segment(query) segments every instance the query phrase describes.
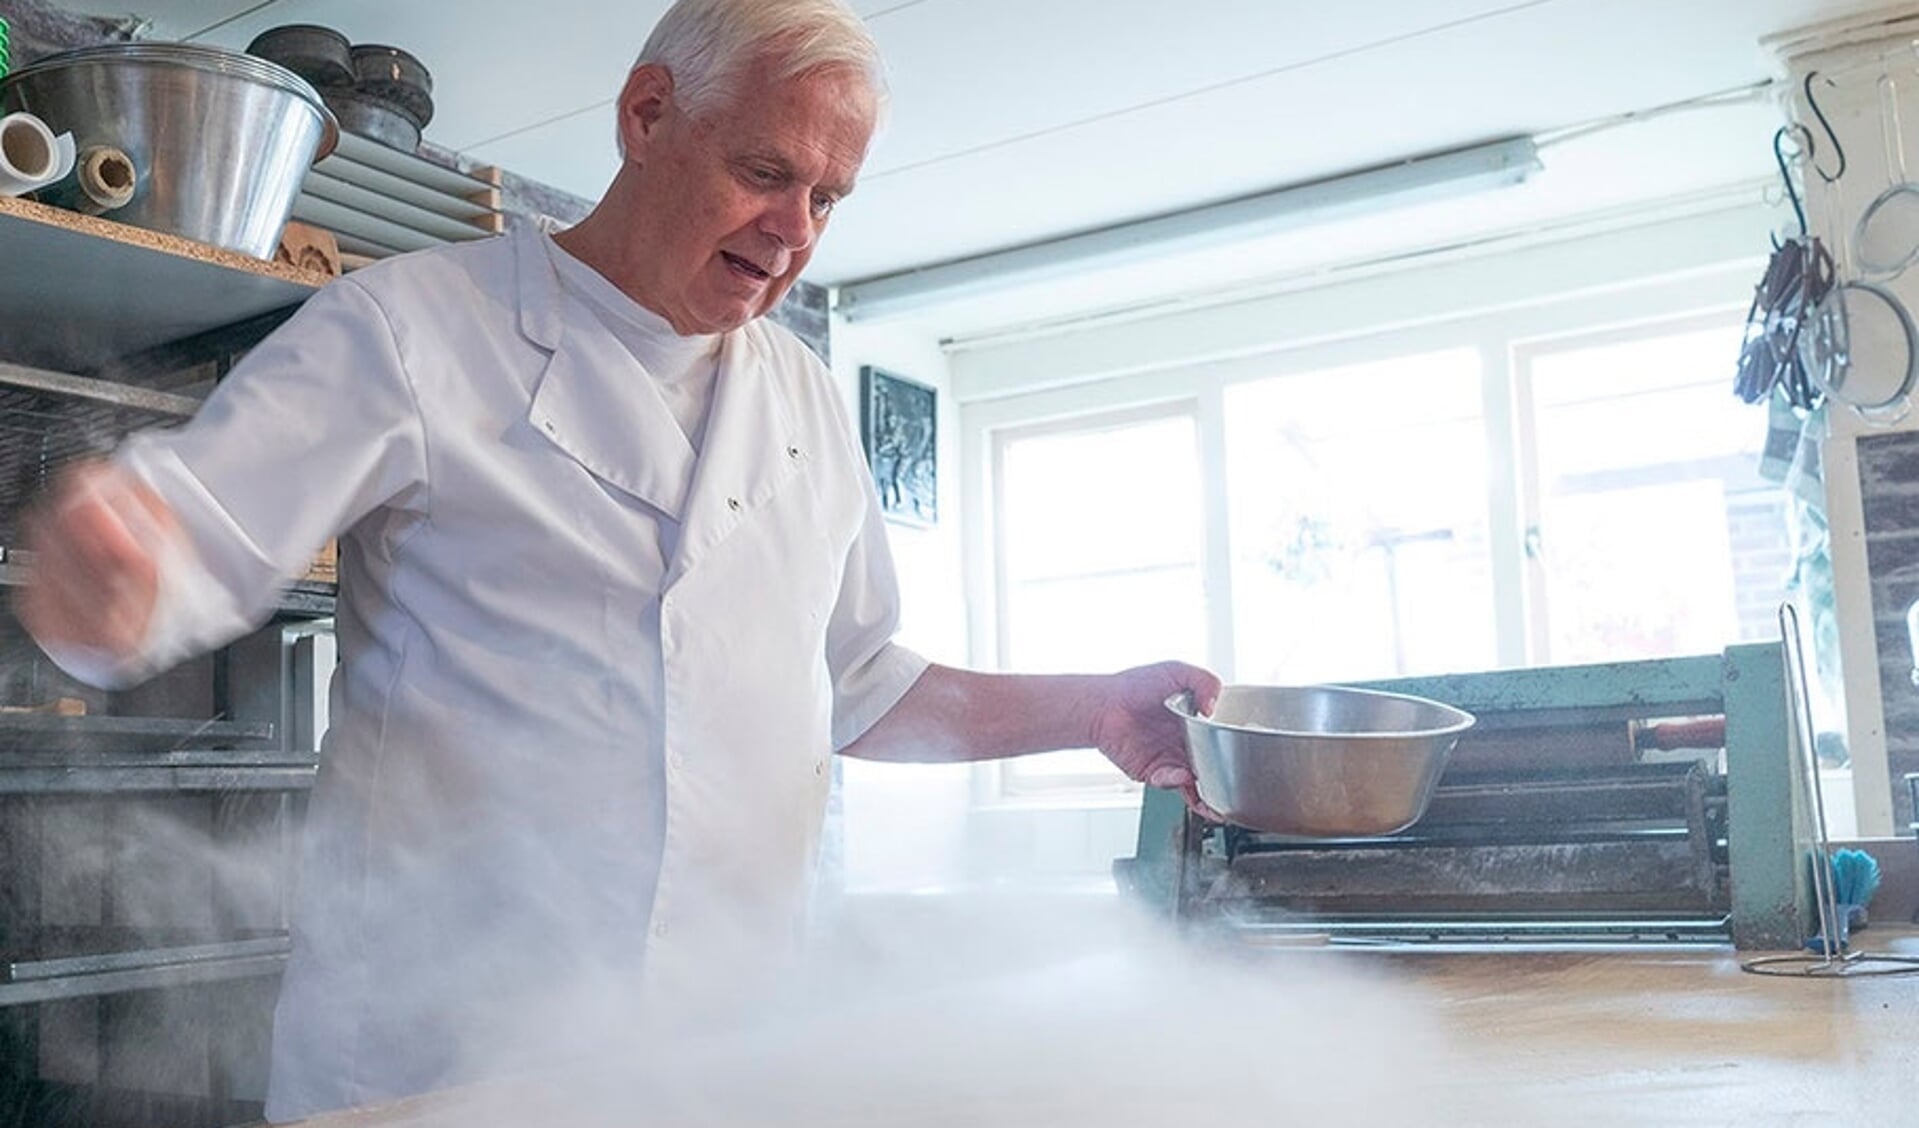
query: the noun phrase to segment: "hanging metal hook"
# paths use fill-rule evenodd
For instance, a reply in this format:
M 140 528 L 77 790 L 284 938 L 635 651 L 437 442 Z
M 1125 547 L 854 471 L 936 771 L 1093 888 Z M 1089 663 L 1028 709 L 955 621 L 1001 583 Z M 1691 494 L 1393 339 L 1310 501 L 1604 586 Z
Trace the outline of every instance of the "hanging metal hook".
M 1811 164 L 1813 153 L 1813 144 L 1811 134 L 1804 126 L 1795 123 L 1781 127 L 1776 131 L 1773 142 L 1774 153 L 1782 182 L 1796 219 L 1800 238 L 1806 238 L 1809 234 L 1806 214 L 1795 184 L 1784 145 L 1788 137 L 1802 138 L 1802 155 Z M 1779 247 L 1776 238 L 1774 243 L 1775 251 Z
M 1810 141 L 1810 132 L 1808 129 L 1808 161 L 1823 181 L 1829 184 L 1837 182 L 1845 173 L 1849 164 L 1845 152 L 1830 122 L 1819 105 L 1813 92 L 1813 85 L 1820 72 L 1812 71 L 1807 74 L 1804 81 L 1804 94 L 1809 107 L 1825 132 L 1838 161 L 1838 168 L 1830 174 L 1818 167 Z M 1836 86 L 1836 82 L 1828 77 L 1824 83 L 1830 87 Z

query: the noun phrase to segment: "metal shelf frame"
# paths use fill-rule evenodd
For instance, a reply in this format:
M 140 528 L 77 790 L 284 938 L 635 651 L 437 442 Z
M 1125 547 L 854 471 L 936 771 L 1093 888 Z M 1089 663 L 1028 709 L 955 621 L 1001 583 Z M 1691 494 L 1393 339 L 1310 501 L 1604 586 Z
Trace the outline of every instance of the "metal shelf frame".
M 0 983 L 0 1008 L 69 999 L 275 975 L 283 972 L 291 942 L 284 936 L 181 947 L 43 960 L 19 961 L 4 965 L 8 980 Z
M 120 757 L 62 757 L 38 754 L 0 754 L 0 796 L 175 794 L 261 792 L 280 793 L 310 790 L 317 776 L 318 760 L 313 754 L 260 752 L 252 753 L 161 753 L 143 760 Z
M 174 718 L 233 717 L 223 696 L 237 663 L 228 649 L 108 700 L 114 709 L 144 716 L 0 714 L 0 1019 L 1 1121 L 25 1123 L 229 1123 L 258 1113 L 232 1097 L 265 1084 L 260 1046 L 271 1023 L 271 991 L 288 958 L 288 907 L 298 863 L 297 834 L 318 769 L 317 751 L 287 748 L 286 729 L 269 717 L 211 722 Z M 0 197 L 0 261 L 16 269 L 0 271 L 0 587 L 26 583 L 34 565 L 17 536 L 21 506 L 68 460 L 109 451 L 132 430 L 177 425 L 198 412 L 201 392 L 332 277 L 25 200 Z M 168 1028 L 168 1068 L 186 1060 L 184 1086 L 115 1076 L 101 1066 L 58 1078 L 44 1066 L 50 1052 L 106 1061 L 152 1041 L 142 1016 L 179 1000 L 202 1018 Z M 336 586 L 300 581 L 278 603 L 279 620 L 331 617 Z M 18 696 L 45 701 L 68 684 L 31 661 L 21 669 Z M 68 1030 L 47 1022 L 64 1012 L 92 1016 Z M 26 636 L 11 624 L 5 640 L 30 654 Z M 244 878 L 218 862 L 228 855 L 246 860 Z M 38 1006 L 63 1000 L 98 1000 L 52 1011 Z M 459 221 L 484 201 L 463 201 Z
M 23 507 L 62 465 L 75 459 L 109 453 L 115 441 L 136 430 L 185 422 L 203 402 L 198 398 L 115 381 L 0 361 L 0 532 L 9 544 L 17 539 L 15 524 Z M 334 613 L 336 585 L 300 580 L 289 587 L 280 600 L 279 613 L 286 618 L 328 618 Z M 25 561 L 16 558 L 0 564 L 0 587 L 26 583 Z

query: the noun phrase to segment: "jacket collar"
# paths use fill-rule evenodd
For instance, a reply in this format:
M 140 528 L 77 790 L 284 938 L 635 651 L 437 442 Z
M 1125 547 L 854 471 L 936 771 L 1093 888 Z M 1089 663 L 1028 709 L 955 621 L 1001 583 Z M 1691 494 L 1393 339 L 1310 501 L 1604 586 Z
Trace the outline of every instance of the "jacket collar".
M 549 257 L 544 234 L 529 223 L 510 236 L 514 243 L 516 280 L 519 294 L 518 310 L 520 330 L 529 341 L 549 351 L 556 349 L 562 339 L 564 322 L 560 312 L 563 294 L 557 274 Z
M 776 363 L 768 328 L 756 323 L 726 334 L 702 453 L 696 456 L 650 377 L 586 306 L 569 297 L 560 284 L 540 231 L 528 229 L 516 236 L 520 330 L 529 341 L 551 353 L 527 414 L 532 426 L 597 478 L 639 498 L 684 526 L 666 581 L 669 586 L 766 502 L 810 457 L 786 383 L 799 375 Z
M 521 299 L 519 315 L 523 335 L 550 353 L 526 415 L 537 432 L 600 480 L 643 501 L 674 520 L 683 520 L 697 455 L 661 395 L 655 381 L 590 308 L 567 293 L 560 283 L 543 236 L 535 230 L 520 237 L 517 266 Z

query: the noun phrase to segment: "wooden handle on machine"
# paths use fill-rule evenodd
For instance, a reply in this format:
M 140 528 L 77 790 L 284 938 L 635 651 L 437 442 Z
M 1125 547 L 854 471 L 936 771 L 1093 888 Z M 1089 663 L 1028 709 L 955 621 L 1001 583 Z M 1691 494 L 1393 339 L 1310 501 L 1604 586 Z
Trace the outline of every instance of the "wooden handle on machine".
M 1667 750 L 1713 748 L 1725 747 L 1726 723 L 1724 716 L 1685 721 L 1670 721 L 1641 725 L 1636 730 L 1634 744 L 1640 750 Z

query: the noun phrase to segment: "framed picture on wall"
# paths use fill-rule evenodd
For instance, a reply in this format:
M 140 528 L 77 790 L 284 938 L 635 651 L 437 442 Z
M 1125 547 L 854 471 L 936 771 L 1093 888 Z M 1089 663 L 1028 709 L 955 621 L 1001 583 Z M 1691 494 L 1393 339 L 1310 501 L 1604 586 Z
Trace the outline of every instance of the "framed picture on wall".
M 878 490 L 882 511 L 889 520 L 927 528 L 937 523 L 937 389 L 872 366 L 861 368 L 861 425 L 866 456 Z

